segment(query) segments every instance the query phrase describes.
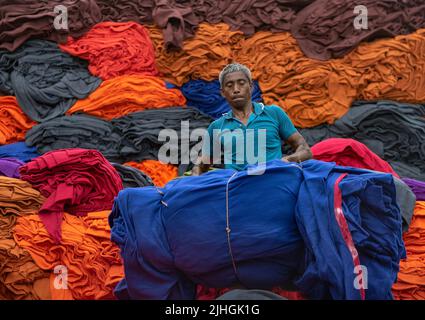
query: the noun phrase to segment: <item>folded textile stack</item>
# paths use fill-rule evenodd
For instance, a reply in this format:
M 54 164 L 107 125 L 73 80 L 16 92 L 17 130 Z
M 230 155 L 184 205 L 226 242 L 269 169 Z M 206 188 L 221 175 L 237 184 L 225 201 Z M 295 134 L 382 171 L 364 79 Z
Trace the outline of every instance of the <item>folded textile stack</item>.
M 180 89 L 187 100 L 187 106 L 194 107 L 216 119 L 222 116 L 223 113 L 230 111 L 230 107 L 228 103 L 221 94 L 220 89 L 220 85 L 218 80 L 209 81 L 201 80 L 191 80 L 184 84 Z M 252 101 L 260 102 L 262 101 L 261 92 L 257 81 L 253 81 Z
M 45 199 L 39 192 L 33 189 L 29 183 L 18 179 L 0 176 L 0 280 L 0 299 L 9 299 L 13 300 L 22 299 L 50 299 L 49 278 L 49 274 L 43 271 L 36 265 L 28 252 L 22 248 L 18 246 L 13 237 L 13 229 L 17 220 L 18 216 L 24 216 L 32 214 L 36 214 Z
M 145 173 L 143 171 L 131 166 L 118 164 L 116 163 L 111 163 L 116 170 L 120 176 L 122 180 L 124 188 L 134 188 L 139 187 L 152 186 L 153 182 L 151 178 Z
M 311 149 L 314 159 L 329 162 L 334 162 L 338 165 L 343 166 L 349 166 L 373 170 L 388 173 L 398 177 L 397 173 L 393 170 L 389 164 L 370 150 L 362 142 L 347 138 L 329 138 L 313 145 Z
M 403 182 L 407 184 L 415 194 L 417 199 L 417 201 L 425 201 L 425 182 L 418 181 L 414 179 L 404 178 L 403 177 Z
M 425 262 L 425 201 L 417 201 L 411 225 L 408 232 L 404 234 L 404 240 L 407 252 L 407 258 L 400 262 L 400 270 L 398 274 L 398 280 L 393 287 L 393 294 L 396 299 L 407 300 L 425 300 L 425 284 L 423 280 L 424 278 Z
M 35 262 L 40 268 L 51 272 L 50 283 L 52 299 L 56 300 L 71 299 L 81 300 L 86 299 L 114 299 L 112 292 L 115 286 L 122 278 L 124 273 L 118 247 L 110 241 L 110 229 L 108 223 L 109 210 L 100 212 L 91 212 L 82 218 L 65 213 L 63 218 L 62 231 L 62 241 L 59 245 L 53 241 L 44 227 L 40 217 L 36 215 L 31 215 L 19 218 L 14 231 L 16 242 L 30 253 Z M 63 289 L 63 283 L 54 278 L 66 274 L 67 288 Z
M 26 131 L 30 129 L 35 123 L 26 116 L 22 111 L 18 105 L 15 97 L 11 96 L 0 97 L 0 145 L 9 144 L 15 142 L 24 140 Z
M 224 66 L 232 62 L 234 54 L 233 51 L 237 49 L 238 44 L 243 37 L 242 33 L 237 31 L 233 32 L 228 25 L 224 24 L 210 25 L 205 23 L 200 25 L 193 39 L 187 40 L 183 43 L 182 51 L 174 51 L 170 52 L 166 50 L 161 32 L 157 27 L 149 27 L 149 33 L 155 48 L 157 65 L 165 80 L 180 86 L 191 79 L 196 79 L 213 80 L 218 78 L 219 73 Z
M 112 120 L 112 123 L 116 131 L 122 138 L 119 153 L 121 158 L 125 159 L 138 161 L 148 159 L 159 159 L 159 152 L 161 149 L 166 157 L 169 151 L 170 161 L 174 164 L 180 164 L 184 158 L 188 164 L 190 158 L 191 148 L 200 142 L 203 136 L 205 130 L 213 119 L 194 108 L 188 108 L 176 107 L 174 108 L 164 108 L 133 113 L 123 117 Z M 187 146 L 190 148 L 182 148 L 182 146 Z
M 69 34 L 75 37 L 81 36 L 93 25 L 101 21 L 101 11 L 94 0 L 2 0 L 0 8 L 0 28 L 2 32 L 0 34 L 0 47 L 11 51 L 15 50 L 28 39 L 34 37 L 41 39 L 46 39 L 58 42 L 66 42 L 67 36 Z
M 0 176 L 4 176 L 12 178 L 18 178 L 20 177 L 19 173 L 19 169 L 23 164 L 24 166 L 24 162 L 18 159 L 14 158 L 0 158 Z
M 153 184 L 156 186 L 162 187 L 166 185 L 170 181 L 178 176 L 178 168 L 170 164 L 165 164 L 155 160 L 145 160 L 141 162 L 136 162 L 132 161 L 124 164 L 127 166 L 130 166 L 140 170 L 147 173 L 152 180 Z
M 425 18 L 423 14 L 425 10 L 425 5 L 422 1 L 414 0 L 399 1 L 389 0 L 365 0 L 360 3 L 355 0 L 316 0 L 299 12 L 292 23 L 291 30 L 293 35 L 306 56 L 316 59 L 324 60 L 341 57 L 357 47 L 362 41 L 369 41 L 383 37 L 394 37 L 398 35 L 408 34 L 425 27 Z
M 119 158 L 118 152 L 118 148 L 121 138 L 118 134 L 113 132 L 113 127 L 111 123 L 95 117 L 83 114 L 82 115 L 61 116 L 44 122 L 35 126 L 26 133 L 26 144 L 37 148 L 38 153 L 43 154 L 53 150 L 73 148 L 91 149 L 95 149 L 99 151 L 109 160 L 115 160 Z
M 24 113 L 37 122 L 45 121 L 65 113 L 77 100 L 85 98 L 100 85 L 101 80 L 90 75 L 86 67 L 87 63 L 61 51 L 57 44 L 44 40 L 30 40 L 15 51 L 11 53 L 5 50 L 0 50 L 0 89 L 11 95 L 15 95 L 18 103 Z
M 420 105 L 404 104 L 388 101 L 381 101 L 376 103 L 356 102 L 346 114 L 332 125 L 324 125 L 313 128 L 299 130 L 310 146 L 330 137 L 352 138 L 363 143 L 381 158 L 391 163 L 392 165 L 392 161 L 401 162 L 407 167 L 419 171 L 419 175 L 412 176 L 405 170 L 398 170 L 398 166 L 393 168 L 400 177 L 408 177 L 420 180 L 425 176 L 425 145 L 423 142 L 425 135 L 425 105 Z
M 35 147 L 30 147 L 25 144 L 25 142 L 18 142 L 16 143 L 9 144 L 1 146 L 0 147 L 0 158 L 15 158 L 25 162 L 27 162 L 39 156 Z
M 83 36 L 77 39 L 69 38 L 67 43 L 59 46 L 64 51 L 72 55 L 89 61 L 89 71 L 94 75 L 99 77 L 104 80 L 123 75 L 138 74 L 156 76 L 159 74 L 155 64 L 155 52 L 147 30 L 140 24 L 133 22 L 122 23 L 110 22 L 103 22 L 96 25 L 87 33 Z
M 150 76 L 134 75 L 116 77 L 105 81 L 88 98 L 80 100 L 68 111 L 68 114 L 82 112 L 108 120 L 134 112 L 149 109 L 155 109 L 174 106 L 185 106 L 186 100 L 180 90 L 176 89 L 167 89 L 165 82 L 158 78 Z
M 102 155 L 99 151 L 82 149 L 65 149 L 49 152 L 33 160 L 20 168 L 21 179 L 29 182 L 47 198 L 40 209 L 39 214 L 48 232 L 56 242 L 60 242 L 62 217 L 65 211 L 72 214 L 84 215 L 91 212 L 111 209 L 114 198 L 122 188 L 121 178 L 112 166 Z

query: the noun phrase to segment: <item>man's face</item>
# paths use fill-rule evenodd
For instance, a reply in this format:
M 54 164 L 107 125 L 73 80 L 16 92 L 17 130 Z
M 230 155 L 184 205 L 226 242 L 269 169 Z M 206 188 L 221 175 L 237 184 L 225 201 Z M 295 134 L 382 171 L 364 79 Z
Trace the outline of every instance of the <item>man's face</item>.
M 228 102 L 232 107 L 238 109 L 242 109 L 251 99 L 252 88 L 252 84 L 243 72 L 237 71 L 238 72 L 233 72 L 226 75 L 223 82 L 221 91 L 222 95 Z

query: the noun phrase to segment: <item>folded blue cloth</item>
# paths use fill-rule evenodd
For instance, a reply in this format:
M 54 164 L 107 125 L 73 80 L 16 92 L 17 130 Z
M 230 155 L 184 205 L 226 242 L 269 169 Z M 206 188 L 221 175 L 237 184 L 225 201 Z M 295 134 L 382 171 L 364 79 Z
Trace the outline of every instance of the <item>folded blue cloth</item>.
M 186 83 L 180 88 L 187 101 L 187 105 L 194 107 L 216 119 L 222 116 L 222 114 L 229 111 L 230 107 L 225 98 L 221 96 L 220 89 L 220 85 L 218 80 L 209 81 L 201 80 L 191 80 Z M 252 101 L 259 102 L 262 102 L 261 91 L 257 81 L 253 81 Z
M 29 147 L 24 143 L 26 142 L 18 142 L 16 143 L 0 146 L 0 158 L 16 158 L 22 161 L 26 162 L 30 161 L 34 158 L 38 157 L 39 155 L 37 152 L 35 147 Z

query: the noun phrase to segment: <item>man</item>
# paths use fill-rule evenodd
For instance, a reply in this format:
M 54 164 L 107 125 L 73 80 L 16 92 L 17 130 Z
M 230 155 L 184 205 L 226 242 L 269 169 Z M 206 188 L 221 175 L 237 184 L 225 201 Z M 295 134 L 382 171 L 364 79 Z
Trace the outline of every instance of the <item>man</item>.
M 219 78 L 222 96 L 226 99 L 231 107 L 231 111 L 211 123 L 204 138 L 202 153 L 192 170 L 192 175 L 199 175 L 207 171 L 212 163 L 216 163 L 222 158 L 215 151 L 224 147 L 225 168 L 230 168 L 243 171 L 247 164 L 253 164 L 247 158 L 247 154 L 253 144 L 258 158 L 262 159 L 260 163 L 280 158 L 286 162 L 299 162 L 310 159 L 312 155 L 311 150 L 302 135 L 298 132 L 285 112 L 279 107 L 274 105 L 266 106 L 260 103 L 256 103 L 251 100 L 253 86 L 250 69 L 243 65 L 235 63 L 226 66 L 220 73 Z M 289 144 L 295 152 L 291 155 L 282 157 L 282 141 Z M 261 145 L 264 140 L 266 145 Z

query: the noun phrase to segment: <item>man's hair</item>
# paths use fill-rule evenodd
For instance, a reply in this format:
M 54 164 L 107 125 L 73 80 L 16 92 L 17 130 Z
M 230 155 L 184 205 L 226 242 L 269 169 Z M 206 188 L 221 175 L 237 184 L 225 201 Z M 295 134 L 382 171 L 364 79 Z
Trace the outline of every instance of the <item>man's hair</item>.
M 237 63 L 233 63 L 226 65 L 222 70 L 219 75 L 220 88 L 224 87 L 223 86 L 223 83 L 225 76 L 231 73 L 240 71 L 241 72 L 245 74 L 245 75 L 251 84 L 252 80 L 252 79 L 250 70 L 244 65 Z

